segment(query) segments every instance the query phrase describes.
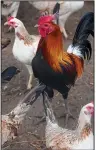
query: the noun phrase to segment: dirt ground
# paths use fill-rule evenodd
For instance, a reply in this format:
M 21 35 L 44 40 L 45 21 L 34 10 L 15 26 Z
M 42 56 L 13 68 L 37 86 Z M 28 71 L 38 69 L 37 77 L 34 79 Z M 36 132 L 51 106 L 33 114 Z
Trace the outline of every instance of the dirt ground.
M 11 44 L 3 50 L 2 51 L 2 70 L 3 70 L 9 66 L 13 66 L 13 65 L 20 69 L 20 74 L 16 75 L 7 85 L 8 87 L 5 91 L 4 88 L 5 85 L 2 84 L 2 114 L 5 114 L 10 112 L 17 104 L 21 98 L 25 95 L 24 91 L 26 90 L 26 85 L 28 78 L 28 73 L 26 67 L 15 59 L 13 56 L 12 51 L 12 47 L 14 40 L 14 31 L 10 33 L 6 33 L 7 29 L 3 26 L 4 20 L 2 22 L 2 37 L 7 37 L 11 39 Z M 37 134 L 41 137 L 39 138 L 44 138 L 44 134 L 45 128 L 46 123 L 43 123 L 36 126 L 35 124 L 37 123 L 38 119 L 33 116 L 39 115 L 44 113 L 43 112 L 42 98 L 40 97 L 34 104 L 30 110 L 27 114 L 24 120 L 22 125 L 22 129 L 19 133 L 19 137 L 18 137 L 11 143 L 3 148 L 1 149 L 12 150 L 37 150 L 36 148 L 32 146 L 32 142 L 34 138 L 32 134 L 33 133 Z M 70 109 L 73 114 L 75 118 L 78 118 L 79 113 L 82 106 L 93 100 L 94 96 L 94 77 L 93 73 L 94 69 L 94 48 L 91 60 L 89 62 L 85 62 L 85 66 L 83 76 L 79 79 L 77 81 L 74 87 L 72 87 L 68 97 Z M 37 33 L 37 29 L 34 28 L 35 23 L 36 25 L 37 20 L 34 20 L 34 19 L 38 13 L 38 11 L 34 8 L 27 2 L 21 2 L 17 18 L 23 21 L 24 24 L 30 34 L 32 34 Z M 92 2 L 85 2 L 85 6 L 79 11 L 70 16 L 66 24 L 66 28 L 70 36 L 69 35 L 69 40 L 65 41 L 66 49 L 71 42 L 71 39 L 74 34 L 75 29 L 81 16 L 86 12 L 90 11 L 94 11 L 94 3 Z M 58 118 L 59 116 L 63 115 L 64 111 L 64 107 L 62 98 L 60 94 L 59 95 L 57 91 L 55 91 L 55 96 L 53 101 L 53 105 L 54 111 L 58 120 L 59 124 L 63 127 L 64 127 L 64 118 Z M 74 129 L 76 125 L 77 121 L 70 119 L 68 123 L 68 128 L 70 129 Z M 90 41 L 92 41 L 92 47 L 94 46 L 93 42 L 93 38 L 90 37 Z M 35 79 L 34 81 L 34 86 L 35 84 Z

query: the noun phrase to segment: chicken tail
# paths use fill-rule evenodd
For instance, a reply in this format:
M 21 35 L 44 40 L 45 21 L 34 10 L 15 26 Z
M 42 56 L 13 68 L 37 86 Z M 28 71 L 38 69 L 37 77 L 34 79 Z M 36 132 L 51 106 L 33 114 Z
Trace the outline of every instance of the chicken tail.
M 73 53 L 73 54 L 82 58 L 85 59 L 87 58 L 87 60 L 90 60 L 92 52 L 91 44 L 89 40 L 88 39 L 89 35 L 92 35 L 94 38 L 94 14 L 93 12 L 89 12 L 85 14 L 81 19 L 79 23 L 75 32 L 75 34 L 73 40 L 72 45 L 70 45 L 67 51 L 69 53 Z

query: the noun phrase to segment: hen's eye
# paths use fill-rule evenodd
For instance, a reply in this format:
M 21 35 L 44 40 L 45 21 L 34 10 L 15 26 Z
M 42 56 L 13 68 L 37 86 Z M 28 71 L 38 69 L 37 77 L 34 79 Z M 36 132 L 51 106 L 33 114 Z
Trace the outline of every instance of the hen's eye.
M 88 109 L 91 110 L 92 108 L 93 107 L 89 106 Z

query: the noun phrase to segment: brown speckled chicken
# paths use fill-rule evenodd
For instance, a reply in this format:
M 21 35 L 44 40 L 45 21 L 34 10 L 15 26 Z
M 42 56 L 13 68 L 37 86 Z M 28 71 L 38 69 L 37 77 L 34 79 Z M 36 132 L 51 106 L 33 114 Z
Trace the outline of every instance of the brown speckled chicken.
M 47 109 L 46 114 L 47 112 L 46 121 L 47 122 L 45 134 L 46 138 L 46 144 L 47 148 L 52 148 L 52 150 L 76 150 L 88 149 L 92 150 L 93 148 L 93 136 L 91 124 L 91 120 L 92 114 L 93 116 L 94 107 L 93 103 L 90 103 L 84 106 L 83 107 L 81 110 L 78 121 L 78 124 L 75 130 L 70 130 L 60 127 L 57 122 L 55 117 L 51 106 L 49 102 L 48 104 L 48 101 L 46 101 L 46 105 Z
M 34 95 L 38 86 L 37 86 L 29 92 L 24 98 L 23 100 L 19 102 L 19 103 L 10 113 L 3 115 L 2 116 L 1 125 L 2 129 L 1 127 L 2 139 L 2 145 L 6 142 L 11 140 L 17 137 L 19 133 L 18 132 L 20 131 L 18 131 L 21 126 L 22 122 L 23 121 L 26 114 L 29 110 L 31 106 L 34 102 L 35 100 Z M 33 102 L 32 100 L 33 98 Z

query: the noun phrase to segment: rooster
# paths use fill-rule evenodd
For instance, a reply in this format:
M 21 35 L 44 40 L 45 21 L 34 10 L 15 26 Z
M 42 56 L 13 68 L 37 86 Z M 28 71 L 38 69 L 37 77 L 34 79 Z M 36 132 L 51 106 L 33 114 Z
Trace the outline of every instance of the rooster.
M 56 15 L 44 16 L 40 17 L 39 21 L 38 22 L 38 29 L 41 36 L 36 55 L 35 56 L 32 61 L 32 66 L 35 77 L 39 79 L 39 82 L 51 88 L 56 90 L 61 93 L 64 99 L 65 106 L 66 110 L 66 126 L 69 116 L 73 116 L 72 115 L 69 110 L 67 97 L 70 90 L 71 86 L 74 86 L 74 84 L 77 78 L 81 77 L 84 67 L 84 60 L 85 58 L 89 60 L 90 60 L 92 51 L 91 44 L 88 40 L 88 36 L 91 34 L 93 37 L 94 29 L 94 14 L 93 12 L 89 12 L 82 17 L 77 27 L 71 46 L 69 46 L 68 51 L 70 51 L 70 53 L 65 51 L 63 47 L 62 36 L 59 26 L 53 23 L 52 20 L 55 19 Z M 44 92 L 41 89 L 41 93 Z M 48 91 L 47 94 L 49 95 Z
M 2 3 L 1 8 L 1 12 L 3 17 L 4 15 L 7 19 L 9 15 L 10 16 L 16 17 L 17 15 L 20 3 L 21 2 L 14 2 L 10 0 L 6 1 L 2 1 L 1 5 Z M 12 28 L 11 26 L 9 29 L 9 32 Z
M 66 39 L 67 37 L 68 39 L 68 35 L 65 29 L 65 26 L 66 22 L 70 15 L 82 8 L 84 5 L 84 1 L 58 1 L 58 4 L 60 4 L 59 19 L 59 24 L 61 31 Z M 57 2 L 56 0 L 54 1 L 36 1 L 38 2 L 34 1 L 29 1 L 30 5 L 31 4 L 40 11 L 41 15 L 52 14 L 52 13 Z
M 69 130 L 65 128 L 63 128 L 59 126 L 55 117 L 51 106 L 50 103 L 49 104 L 47 99 L 46 104 L 46 109 L 47 114 L 46 119 L 46 127 L 45 132 L 46 144 L 47 148 L 52 148 L 52 150 L 76 150 L 86 150 L 84 149 L 89 150 L 87 149 L 93 150 L 93 135 L 91 122 L 91 118 L 93 115 L 94 111 L 94 107 L 93 102 L 89 103 L 86 105 L 81 109 L 78 121 L 78 124 L 75 130 Z
M 30 35 L 27 31 L 23 23 L 18 19 L 13 17 L 9 17 L 6 23 L 4 24 L 14 28 L 15 30 L 15 39 L 12 52 L 13 52 L 14 57 L 21 62 L 24 63 L 28 70 L 30 75 L 27 87 L 27 89 L 31 89 L 32 87 L 32 83 L 33 73 L 31 65 L 32 60 L 34 57 L 36 53 L 37 48 L 40 38 L 40 36 L 38 35 Z

